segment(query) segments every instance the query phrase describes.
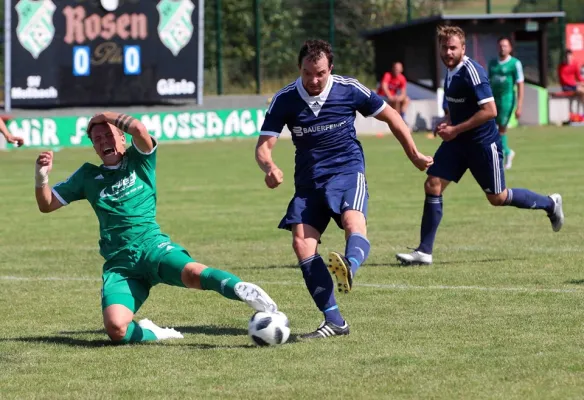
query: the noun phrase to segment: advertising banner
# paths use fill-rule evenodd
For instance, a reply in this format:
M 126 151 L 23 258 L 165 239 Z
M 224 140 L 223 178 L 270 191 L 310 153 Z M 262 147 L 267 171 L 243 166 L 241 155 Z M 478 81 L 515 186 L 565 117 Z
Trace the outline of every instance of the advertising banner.
M 168 0 L 154 1 L 120 0 L 117 9 L 107 12 L 98 1 L 74 0 L 14 0 L 11 17 L 11 103 L 15 107 L 127 105 L 136 104 L 158 104 L 175 99 L 197 99 L 202 85 L 202 44 L 201 29 L 202 12 L 199 8 L 200 0 Z
M 160 141 L 190 141 L 211 139 L 240 138 L 258 136 L 263 122 L 266 109 L 234 109 L 201 111 L 161 112 L 129 114 L 143 122 L 151 134 Z M 49 117 L 39 118 L 16 118 L 8 122 L 7 126 L 11 133 L 24 139 L 24 147 L 55 148 L 91 146 L 85 130 L 92 115 L 84 116 Z M 12 149 L 12 144 L 7 146 Z
M 574 58 L 578 64 L 582 69 L 581 74 L 584 75 L 584 23 L 571 23 L 566 25 L 566 42 L 567 48 L 571 50 L 573 54 Z

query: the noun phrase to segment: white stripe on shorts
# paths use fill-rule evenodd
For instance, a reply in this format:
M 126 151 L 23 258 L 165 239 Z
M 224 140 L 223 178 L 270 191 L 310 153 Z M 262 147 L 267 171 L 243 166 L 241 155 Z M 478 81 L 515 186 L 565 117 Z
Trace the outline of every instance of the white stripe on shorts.
M 496 142 L 491 144 L 492 155 L 493 161 L 494 184 L 494 194 L 498 194 L 502 192 L 501 176 L 500 169 L 500 165 L 498 151 Z
M 353 204 L 353 209 L 359 211 L 363 211 L 364 202 L 367 193 L 364 174 L 359 172 L 357 175 L 357 188 Z

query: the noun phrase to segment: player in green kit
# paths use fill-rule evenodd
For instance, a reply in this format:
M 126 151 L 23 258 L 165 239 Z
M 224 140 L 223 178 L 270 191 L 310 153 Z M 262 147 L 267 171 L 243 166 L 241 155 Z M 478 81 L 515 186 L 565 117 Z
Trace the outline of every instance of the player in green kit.
M 505 169 L 511 169 L 515 152 L 509 148 L 507 138 L 506 131 L 514 109 L 516 118 L 520 118 L 522 112 L 522 108 L 524 93 L 524 77 L 522 63 L 516 58 L 511 56 L 512 50 L 511 42 L 509 38 L 503 37 L 498 40 L 499 52 L 499 58 L 490 61 L 488 68 L 489 78 L 491 85 L 497 110 L 497 114 L 496 121 L 500 132 L 505 160 Z M 517 85 L 517 105 L 515 101 L 515 85 Z
M 94 148 L 103 163 L 99 166 L 86 162 L 67 179 L 51 188 L 48 183 L 49 173 L 52 169 L 53 152 L 42 152 L 37 159 L 35 170 L 35 194 L 39 209 L 44 213 L 52 212 L 75 201 L 86 199 L 92 207 L 99 221 L 100 237 L 99 243 L 100 253 L 106 261 L 103 266 L 102 307 L 104 325 L 109 336 L 114 342 L 129 343 L 183 337 L 174 329 L 157 327 L 151 320 L 133 321 L 134 316 L 147 298 L 152 287 L 159 283 L 175 286 L 215 291 L 230 299 L 244 301 L 256 311 L 277 312 L 277 306 L 263 290 L 254 284 L 243 282 L 235 275 L 196 262 L 187 251 L 162 232 L 156 221 L 156 163 L 157 143 L 141 122 L 127 115 L 111 112 L 104 112 L 95 116 L 90 120 L 87 131 Z M 132 136 L 132 145 L 126 149 L 125 131 Z

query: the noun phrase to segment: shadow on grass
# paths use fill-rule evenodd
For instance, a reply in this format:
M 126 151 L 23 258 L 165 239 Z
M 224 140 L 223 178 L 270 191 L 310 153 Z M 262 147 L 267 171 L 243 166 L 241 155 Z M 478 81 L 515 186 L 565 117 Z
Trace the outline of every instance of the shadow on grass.
M 563 282 L 567 284 L 580 285 L 584 285 L 584 279 L 574 279 Z
M 493 263 L 498 262 L 521 261 L 525 261 L 527 258 L 487 258 L 489 259 L 471 260 L 463 260 L 441 261 L 435 262 L 430 265 L 404 265 L 398 262 L 393 262 L 385 264 L 365 264 L 364 267 L 371 266 L 382 266 L 404 268 L 408 268 L 433 267 L 445 265 L 470 264 Z

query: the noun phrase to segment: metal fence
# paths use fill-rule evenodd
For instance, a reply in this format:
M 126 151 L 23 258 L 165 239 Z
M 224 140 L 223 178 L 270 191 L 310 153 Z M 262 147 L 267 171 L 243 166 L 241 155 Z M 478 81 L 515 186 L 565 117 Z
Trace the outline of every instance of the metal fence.
M 580 0 L 362 0 L 358 2 L 350 0 L 205 0 L 205 94 L 271 93 L 297 77 L 297 53 L 304 40 L 311 38 L 327 39 L 332 43 L 335 54 L 335 73 L 355 76 L 370 86 L 375 85 L 373 69 L 374 56 L 372 46 L 360 36 L 363 31 L 436 14 L 470 14 L 561 11 L 566 11 L 568 21 L 584 20 L 584 7 L 579 6 Z M 565 20 L 549 25 L 548 39 L 551 50 L 549 56 L 550 71 L 554 71 L 564 44 L 563 37 Z M 555 81 L 555 72 L 550 78 Z

